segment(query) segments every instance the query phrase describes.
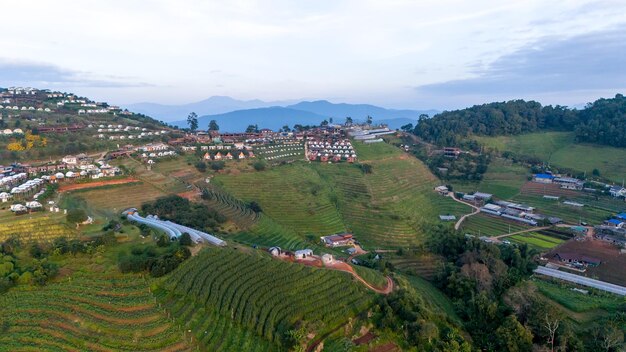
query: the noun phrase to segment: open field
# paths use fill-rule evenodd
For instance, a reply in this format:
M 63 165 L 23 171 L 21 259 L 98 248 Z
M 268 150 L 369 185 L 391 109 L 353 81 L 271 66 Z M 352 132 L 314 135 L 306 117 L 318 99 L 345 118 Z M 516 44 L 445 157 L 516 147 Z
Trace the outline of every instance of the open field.
M 530 232 L 516 235 L 514 235 L 506 238 L 506 239 L 516 243 L 523 243 L 527 244 L 531 247 L 536 249 L 539 251 L 544 251 L 555 247 L 563 243 L 565 240 L 550 236 L 537 232 Z
M 54 213 L 43 211 L 27 214 L 17 216 L 8 211 L 0 211 L 0 242 L 14 236 L 18 238 L 23 242 L 38 241 L 48 242 L 58 237 L 67 237 L 69 238 L 78 236 L 77 231 L 67 225 L 65 221 L 65 216 L 61 213 Z
M 153 172 L 162 174 L 181 181 L 190 184 L 203 180 L 206 176 L 200 172 L 194 167 L 195 162 L 191 162 L 197 158 L 189 156 L 181 156 L 177 157 L 157 161 L 152 167 Z
M 0 336 L 0 350 L 67 351 L 87 350 L 94 351 L 190 351 L 196 349 L 189 342 L 182 329 L 168 320 L 167 315 L 158 305 L 149 289 L 149 284 L 139 274 L 119 274 L 116 270 L 104 273 L 102 267 L 94 262 L 75 257 L 67 270 L 70 274 L 36 290 L 16 289 L 0 296 L 0 303 L 3 307 L 0 314 L 5 330 Z
M 187 329 L 191 330 L 197 342 L 208 350 L 265 351 L 279 349 L 287 331 L 299 321 L 304 321 L 315 325 L 319 336 L 347 322 L 349 317 L 366 309 L 372 302 L 373 295 L 362 284 L 354 282 L 350 274 L 332 270 L 321 269 L 272 259 L 269 255 L 255 251 L 249 251 L 220 248 L 207 248 L 193 258 L 184 263 L 160 285 L 158 296 L 170 313 Z
M 394 267 L 408 274 L 418 276 L 429 280 L 433 278 L 442 267 L 444 260 L 439 256 L 428 253 L 418 253 L 420 254 L 405 253 L 402 255 L 398 255 L 395 253 L 384 253 L 383 256 L 392 263 Z
M 187 185 L 180 180 L 170 176 L 165 175 L 154 170 L 148 170 L 145 164 L 130 158 L 121 158 L 113 161 L 112 164 L 125 167 L 129 171 L 130 175 L 144 182 L 149 184 L 165 193 L 179 193 L 187 191 Z M 189 168 L 194 167 L 184 164 L 184 168 Z
M 477 215 L 469 217 L 465 220 L 461 226 L 461 230 L 472 235 L 487 236 L 496 236 L 528 229 L 532 228 L 532 227 L 516 222 L 506 220 L 502 218 L 481 214 L 477 214 Z
M 564 198 L 557 200 L 546 199 L 539 195 L 524 195 L 520 194 L 512 199 L 513 201 L 522 203 L 538 208 L 537 212 L 550 216 L 558 217 L 571 224 L 578 224 L 580 221 L 595 224 L 600 223 L 612 214 L 611 212 L 604 210 L 588 206 L 580 207 L 576 207 L 569 205 L 563 204 Z
M 513 136 L 483 137 L 474 137 L 487 147 L 501 152 L 511 151 L 517 154 L 527 155 L 536 157 L 555 166 L 590 173 L 595 168 L 599 170 L 602 176 L 620 183 L 626 173 L 626 149 L 595 145 L 574 143 L 574 132 L 542 132 Z
M 575 273 L 577 274 L 619 285 L 626 286 L 626 271 L 623 269 L 626 268 L 626 255 L 620 254 L 619 249 L 615 246 L 609 243 L 599 240 L 589 240 L 585 241 L 569 241 L 563 244 L 556 249 L 545 255 L 546 258 L 552 258 L 554 254 L 559 252 L 568 253 L 575 253 L 582 256 L 586 256 L 596 258 L 601 260 L 601 264 L 596 267 L 590 267 L 583 273 Z
M 101 187 L 96 189 L 79 190 L 68 192 L 73 196 L 79 197 L 85 200 L 89 206 L 95 209 L 100 209 L 117 212 L 121 211 L 130 207 L 140 207 L 142 203 L 153 200 L 161 196 L 167 195 L 163 191 L 145 182 L 140 182 L 136 183 Z

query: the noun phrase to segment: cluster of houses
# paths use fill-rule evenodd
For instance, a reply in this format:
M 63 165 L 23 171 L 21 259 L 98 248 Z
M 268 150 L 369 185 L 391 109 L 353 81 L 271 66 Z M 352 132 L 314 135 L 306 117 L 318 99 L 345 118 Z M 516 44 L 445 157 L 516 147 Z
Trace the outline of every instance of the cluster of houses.
M 480 209 L 481 212 L 487 214 L 504 218 L 504 219 L 511 220 L 533 226 L 535 226 L 546 221 L 553 225 L 562 222 L 561 219 L 554 217 L 548 217 L 541 214 L 535 213 L 535 208 L 525 205 L 501 200 L 490 203 L 484 204 Z
M 51 108 L 45 107 L 46 108 L 41 107 L 27 106 L 22 106 L 20 107 L 16 105 L 11 106 L 9 105 L 3 106 L 5 105 L 0 105 L 0 109 L 11 110 L 23 111 L 40 112 L 52 112 Z
M 11 95 L 36 95 L 40 90 L 30 87 L 10 87 L 6 89 L 6 94 Z
M 280 247 L 272 247 L 267 250 L 272 256 L 280 258 L 289 258 L 291 257 L 297 260 L 317 259 L 321 260 L 323 264 L 331 264 L 336 260 L 332 254 L 324 254 L 320 257 L 314 254 L 312 249 L 303 249 L 292 252 L 283 251 Z
M 584 186 L 584 181 L 580 180 L 576 178 L 568 177 L 561 176 L 548 173 L 542 173 L 538 174 L 534 174 L 532 180 L 537 183 L 550 184 L 558 184 L 562 189 L 579 190 L 583 190 Z
M 148 131 L 148 129 L 135 126 L 113 125 L 106 125 L 100 124 L 97 128 L 98 135 L 95 135 L 96 138 L 113 140 L 138 139 L 147 138 L 155 136 L 160 136 L 168 133 L 168 130 L 152 131 Z M 109 133 L 125 133 L 123 134 L 119 134 L 109 135 Z M 87 127 L 94 127 L 92 124 Z
M 622 247 L 626 247 L 626 213 L 619 213 L 610 219 L 606 220 L 603 225 L 599 225 L 594 227 L 594 235 L 595 237 L 612 243 Z
M 43 209 L 43 208 L 42 204 L 36 201 L 30 201 L 23 204 L 13 204 L 10 206 L 10 210 L 14 213 L 18 215 L 23 214 L 34 211 L 37 211 Z
M 353 234 L 347 233 L 339 233 L 341 234 L 336 234 L 325 236 L 320 237 L 322 244 L 328 247 L 332 247 L 351 246 L 355 244 L 355 239 Z
M 231 160 L 235 159 L 235 157 L 231 152 L 227 152 L 223 155 L 220 151 L 214 154 L 209 154 L 211 153 L 207 152 L 203 155 L 203 159 L 209 161 L 213 160 L 214 161 Z M 239 151 L 239 153 L 234 153 L 236 154 L 236 159 L 240 160 L 248 158 L 254 158 L 255 156 L 253 152 L 251 151 L 244 153 L 244 151 Z
M 306 145 L 306 155 L 309 161 L 334 162 L 346 161 L 351 163 L 356 161 L 357 155 L 351 143 L 348 139 L 332 139 L 307 140 Z

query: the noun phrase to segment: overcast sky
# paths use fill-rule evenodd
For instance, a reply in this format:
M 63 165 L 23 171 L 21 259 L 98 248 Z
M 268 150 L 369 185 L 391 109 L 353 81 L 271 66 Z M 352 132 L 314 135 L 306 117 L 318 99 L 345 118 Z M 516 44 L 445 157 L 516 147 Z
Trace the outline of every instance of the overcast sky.
M 545 103 L 568 105 L 581 104 L 626 90 L 626 1 L 537 1 L 357 0 L 307 0 L 227 1 L 191 0 L 32 0 L 2 2 L 0 25 L 0 86 L 23 85 L 71 91 L 116 104 L 148 101 L 174 104 L 196 101 L 215 95 L 226 95 L 241 99 L 285 100 L 292 99 L 327 99 L 335 101 L 372 103 L 390 107 L 451 109 L 486 102 L 516 98 L 535 99 Z

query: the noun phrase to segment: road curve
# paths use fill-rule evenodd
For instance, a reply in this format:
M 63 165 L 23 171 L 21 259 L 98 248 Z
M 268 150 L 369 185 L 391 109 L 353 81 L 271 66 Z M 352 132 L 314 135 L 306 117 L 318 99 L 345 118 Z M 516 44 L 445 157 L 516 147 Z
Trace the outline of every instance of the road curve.
M 465 205 L 469 206 L 474 209 L 474 212 L 467 214 L 463 215 L 454 225 L 454 229 L 457 230 L 459 229 L 462 223 L 467 217 L 475 215 L 479 213 L 480 212 L 480 208 L 476 206 L 467 203 L 460 200 L 455 197 L 453 192 L 449 192 L 448 195 L 455 201 Z
M 544 275 L 578 284 L 598 289 L 623 296 L 626 296 L 626 287 L 621 286 L 613 284 L 598 280 L 587 278 L 582 276 L 569 273 L 549 268 L 543 266 L 539 266 L 534 272 L 538 274 Z

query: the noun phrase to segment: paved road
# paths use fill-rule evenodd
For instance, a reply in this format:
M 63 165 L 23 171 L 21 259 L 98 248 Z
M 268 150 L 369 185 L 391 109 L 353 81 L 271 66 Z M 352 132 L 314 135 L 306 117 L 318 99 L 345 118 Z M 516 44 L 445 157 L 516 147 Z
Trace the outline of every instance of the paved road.
M 598 280 L 588 278 L 581 276 L 541 266 L 535 269 L 535 273 L 544 275 L 575 283 L 586 286 L 595 288 L 620 295 L 626 296 L 626 287 L 616 285 Z

